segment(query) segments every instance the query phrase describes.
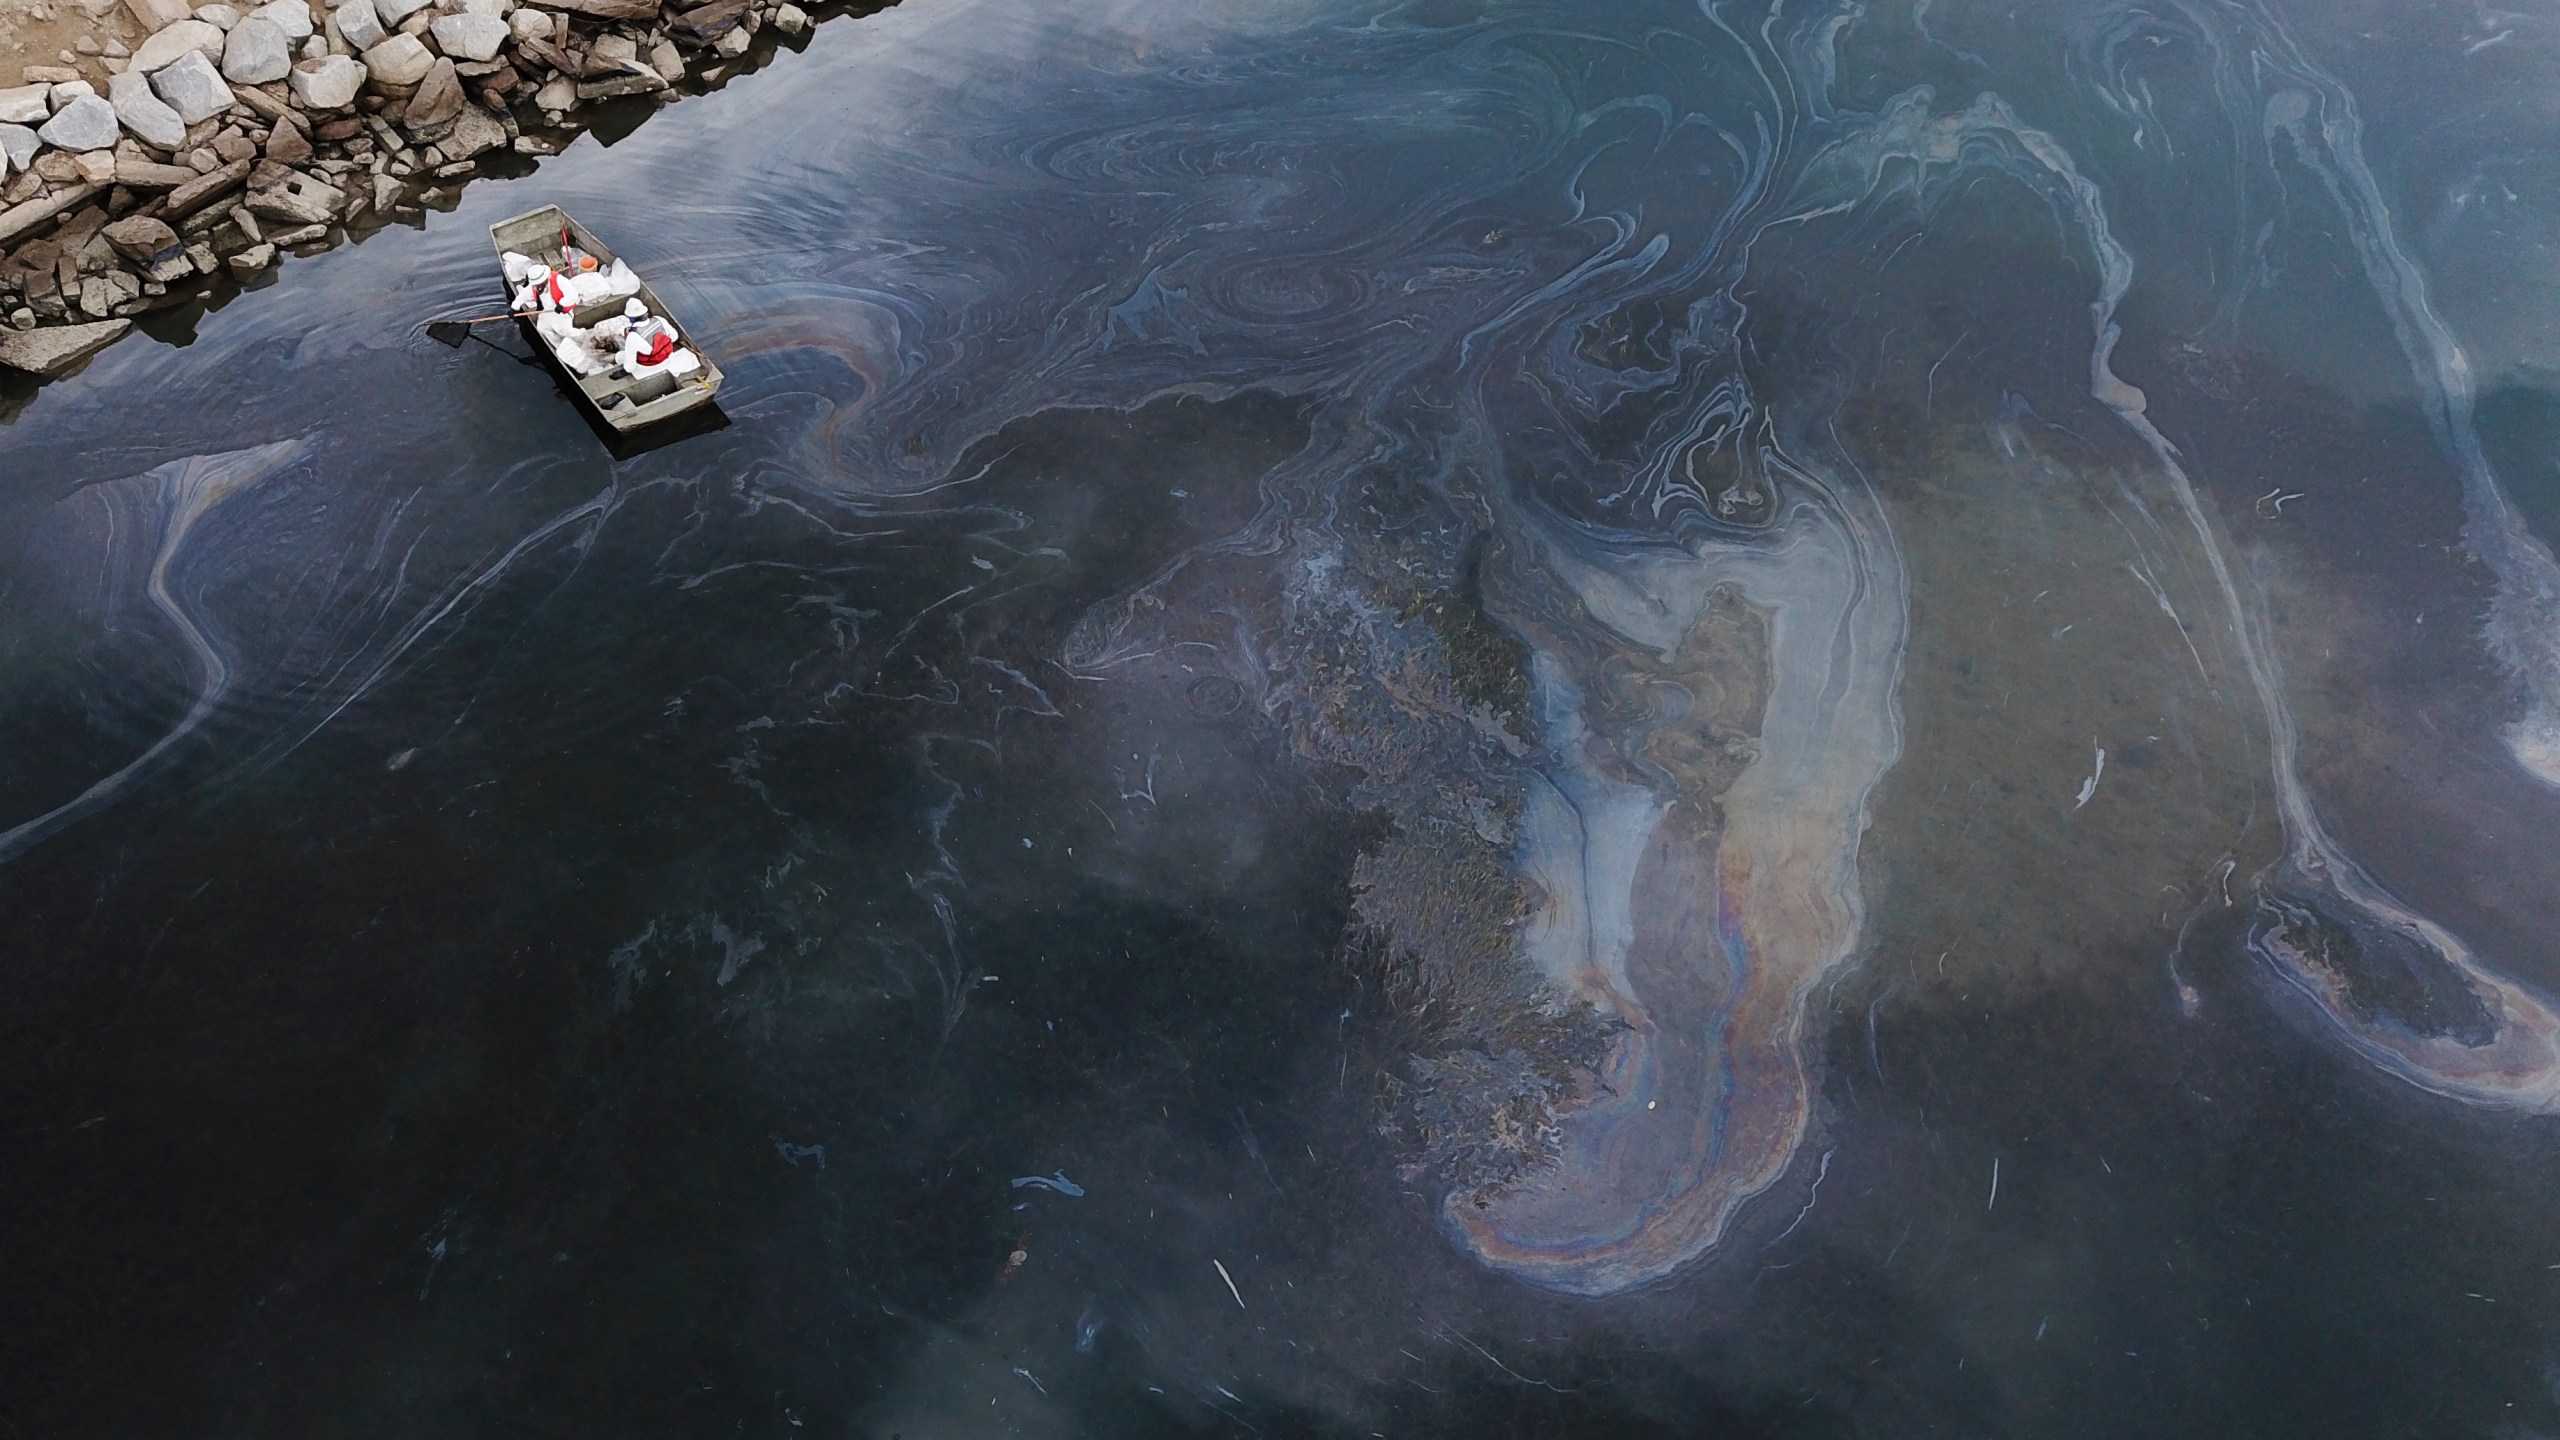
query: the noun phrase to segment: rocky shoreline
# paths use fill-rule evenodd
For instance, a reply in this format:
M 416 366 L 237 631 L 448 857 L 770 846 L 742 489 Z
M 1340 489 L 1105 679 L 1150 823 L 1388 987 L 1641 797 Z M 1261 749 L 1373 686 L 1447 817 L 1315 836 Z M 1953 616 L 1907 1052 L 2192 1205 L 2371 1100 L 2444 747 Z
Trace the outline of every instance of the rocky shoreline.
M 57 65 L 25 64 L 17 84 L 0 88 L 0 367 L 43 376 L 61 375 L 132 330 L 138 316 L 192 302 L 225 284 L 253 281 L 287 253 L 308 254 L 445 204 L 473 177 L 557 151 L 609 106 L 649 106 L 719 83 L 804 35 L 819 19 L 876 5 L 803 7 L 788 0 L 541 0 L 273 0 L 253 8 L 178 0 L 122 0 Z

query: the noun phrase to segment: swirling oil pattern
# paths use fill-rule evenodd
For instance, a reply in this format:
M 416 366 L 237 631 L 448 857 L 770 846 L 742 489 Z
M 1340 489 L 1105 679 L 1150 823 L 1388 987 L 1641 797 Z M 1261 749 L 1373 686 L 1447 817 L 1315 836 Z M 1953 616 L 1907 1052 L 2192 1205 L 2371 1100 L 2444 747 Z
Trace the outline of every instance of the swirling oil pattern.
M 905 1 L 430 216 L 305 262 L 0 404 L 0 1050 L 17 1155 L 1 1196 L 0 1420 L 12 1433 L 1643 1434 L 2555 1434 L 2559 918 L 2560 410 L 2553 20 L 2494 8 L 2269 0 Z M 624 248 L 729 373 L 718 426 L 606 447 L 509 333 L 441 349 L 422 323 L 486 306 L 489 221 L 554 201 Z

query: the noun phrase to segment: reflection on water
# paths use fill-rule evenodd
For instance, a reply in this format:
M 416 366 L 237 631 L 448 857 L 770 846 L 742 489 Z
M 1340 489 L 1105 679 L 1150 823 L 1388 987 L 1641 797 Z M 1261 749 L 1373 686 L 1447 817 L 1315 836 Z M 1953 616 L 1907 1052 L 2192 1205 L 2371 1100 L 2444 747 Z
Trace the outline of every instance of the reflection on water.
M 2552 1428 L 2544 1122 L 2560 1095 L 2549 934 L 2559 576 L 2538 526 L 2545 355 L 2483 296 L 2529 311 L 2483 207 L 2539 224 L 2538 127 L 2477 97 L 2541 72 L 2560 32 L 2431 4 L 2348 25 L 2313 5 L 1118 7 L 1066 16 L 1002 0 L 912 0 L 742 84 L 208 315 L 187 348 L 122 347 L 16 416 L 0 500 L 0 897 L 22 1158 L 4 1187 L 13 1426 L 239 1430 L 552 1428 L 874 1434 L 2010 1432 L 2535 1433 Z M 729 426 L 616 456 L 533 371 L 418 330 L 483 300 L 481 225 L 536 194 L 594 216 L 722 355 Z

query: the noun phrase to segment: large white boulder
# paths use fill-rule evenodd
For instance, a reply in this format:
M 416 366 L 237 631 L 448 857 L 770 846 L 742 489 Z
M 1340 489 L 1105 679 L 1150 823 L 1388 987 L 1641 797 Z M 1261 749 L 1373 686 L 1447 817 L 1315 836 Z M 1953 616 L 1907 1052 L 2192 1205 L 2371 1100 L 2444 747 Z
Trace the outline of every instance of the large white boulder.
M 331 55 L 317 60 L 306 60 L 296 65 L 287 77 L 291 92 L 304 107 L 315 110 L 333 110 L 353 104 L 367 76 L 367 68 L 353 57 Z
M 438 47 L 445 55 L 454 59 L 481 62 L 493 60 L 510 33 L 506 21 L 492 14 L 461 13 L 441 16 L 433 21 L 430 28 Z
M 341 38 L 355 51 L 360 53 L 382 42 L 389 33 L 371 0 L 351 0 L 331 11 L 331 23 L 335 25 Z
M 128 9 L 140 23 L 145 33 L 152 33 L 189 17 L 189 6 L 186 0 L 127 0 Z
M 50 117 L 52 109 L 49 103 L 51 85 L 35 84 L 0 90 L 0 124 L 32 125 L 41 123 Z
M 109 101 L 123 127 L 144 143 L 162 151 L 175 152 L 185 145 L 186 124 L 152 89 L 147 77 L 138 72 L 128 70 L 109 79 Z
M 414 36 L 401 33 L 392 35 L 364 53 L 363 63 L 375 83 L 388 86 L 411 86 L 422 80 L 434 64 L 435 56 Z
M 82 152 L 110 149 L 121 132 L 116 113 L 108 101 L 94 95 L 76 98 L 35 132 L 42 141 L 65 151 Z
M 200 52 L 191 52 L 151 76 L 152 88 L 190 126 L 228 110 L 236 99 L 211 62 Z
M 275 0 L 250 12 L 250 17 L 264 20 L 274 25 L 296 44 L 309 38 L 315 30 L 311 9 L 303 0 Z
M 517 40 L 537 38 L 547 40 L 551 37 L 554 28 L 551 16 L 541 10 L 529 8 L 517 8 L 511 12 L 509 19 L 511 32 Z
M 150 74 L 172 63 L 186 53 L 199 52 L 215 57 L 221 56 L 226 40 L 225 32 L 203 20 L 185 19 L 158 31 L 136 48 L 127 65 L 128 70 Z
M 193 19 L 211 24 L 226 32 L 232 29 L 242 17 L 236 8 L 227 4 L 214 3 L 198 6 L 193 13 Z
M 411 14 L 428 6 L 432 0 L 373 0 L 377 13 L 386 27 L 396 27 Z
M 225 79 L 235 84 L 248 85 L 265 84 L 284 79 L 292 65 L 291 42 L 281 29 L 270 22 L 253 16 L 243 20 L 229 32 L 220 70 Z

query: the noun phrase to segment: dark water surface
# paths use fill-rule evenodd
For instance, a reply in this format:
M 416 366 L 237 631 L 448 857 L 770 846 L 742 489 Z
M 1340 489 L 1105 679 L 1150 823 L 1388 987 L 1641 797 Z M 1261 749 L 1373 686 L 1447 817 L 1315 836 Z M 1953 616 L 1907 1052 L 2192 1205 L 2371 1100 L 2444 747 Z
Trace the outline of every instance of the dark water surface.
M 207 314 L 185 348 L 134 342 L 17 404 L 0 457 L 0 1430 L 25 1435 L 2528 1435 L 2560 1434 L 2560 611 L 2558 17 L 2439 3 L 1176 4 L 910 0 L 743 82 Z M 617 463 L 515 344 L 438 348 L 422 323 L 486 304 L 486 223 L 551 199 L 624 247 L 728 368 L 728 426 Z

